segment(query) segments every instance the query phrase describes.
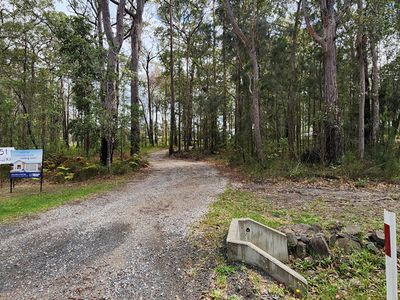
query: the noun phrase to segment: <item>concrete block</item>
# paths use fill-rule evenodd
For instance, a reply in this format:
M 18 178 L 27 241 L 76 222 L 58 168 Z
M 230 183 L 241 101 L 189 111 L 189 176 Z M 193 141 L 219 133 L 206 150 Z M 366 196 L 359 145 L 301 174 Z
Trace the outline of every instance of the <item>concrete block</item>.
M 301 294 L 305 295 L 307 291 L 307 283 L 306 279 L 283 263 L 288 260 L 287 239 L 285 234 L 250 219 L 233 219 L 230 226 L 227 238 L 227 253 L 229 261 L 239 261 L 259 268 L 263 270 L 276 280 L 284 284 L 290 289 L 294 291 L 300 290 Z

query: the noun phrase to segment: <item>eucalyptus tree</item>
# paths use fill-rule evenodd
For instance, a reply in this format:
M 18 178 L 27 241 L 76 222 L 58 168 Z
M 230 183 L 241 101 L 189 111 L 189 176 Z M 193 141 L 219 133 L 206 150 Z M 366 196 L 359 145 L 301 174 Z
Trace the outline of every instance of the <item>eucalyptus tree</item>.
M 125 0 L 121 0 L 118 5 L 116 15 L 116 32 L 114 33 L 112 28 L 109 3 L 109 0 L 98 0 L 102 1 L 100 6 L 102 11 L 103 23 L 104 29 L 108 44 L 107 63 L 106 74 L 105 97 L 103 105 L 104 109 L 103 111 L 102 124 L 103 136 L 101 146 L 101 161 L 111 170 L 113 147 L 114 149 L 117 116 L 116 103 L 116 76 L 117 56 L 122 46 L 124 39 L 124 26 Z
M 168 11 L 169 19 L 168 17 L 169 27 L 169 62 L 170 84 L 171 101 L 170 104 L 170 128 L 169 151 L 169 155 L 172 155 L 174 151 L 174 138 L 176 130 L 175 107 L 175 95 L 174 72 L 174 36 L 173 38 L 174 33 L 173 26 L 174 26 L 173 21 L 173 0 L 170 0 L 168 4 Z
M 359 107 L 358 114 L 359 112 L 358 135 L 358 155 L 361 160 L 364 159 L 365 145 L 365 114 L 366 88 L 364 56 L 364 49 L 366 45 L 366 36 L 364 27 L 364 23 L 363 19 L 365 14 L 364 11 L 364 5 L 363 0 L 358 0 L 357 6 L 358 14 L 358 19 L 357 48 L 358 63 L 359 75 Z
M 186 84 L 186 90 L 183 105 L 183 118 L 184 132 L 183 136 L 184 144 L 184 148 L 187 152 L 192 144 L 193 116 L 193 85 L 195 69 L 195 52 L 192 45 L 195 43 L 196 34 L 200 31 L 205 14 L 204 10 L 207 3 L 203 0 L 200 1 L 176 1 L 174 6 L 179 6 L 179 10 L 182 12 L 180 17 L 177 19 L 181 22 L 173 24 L 177 31 L 184 41 L 185 45 L 185 62 Z
M 383 39 L 387 38 L 392 39 L 397 34 L 399 34 L 399 29 L 396 34 L 394 25 L 400 20 L 399 13 L 400 4 L 397 3 L 397 10 L 392 0 L 382 0 L 376 1 L 366 0 L 366 16 L 364 19 L 370 47 L 370 55 L 372 62 L 372 109 L 372 121 L 371 140 L 372 144 L 376 146 L 379 140 L 380 114 L 381 116 L 379 95 L 380 87 L 380 73 L 379 60 L 380 54 L 379 47 Z
M 135 13 L 132 8 L 131 10 L 130 14 L 132 21 L 132 27 L 130 32 L 131 42 L 131 73 L 132 71 L 131 87 L 131 155 L 139 153 L 140 149 L 140 117 L 139 106 L 140 108 L 139 99 L 139 77 L 138 73 L 139 67 L 139 59 L 141 43 L 141 38 L 143 23 L 143 13 L 145 2 L 144 0 L 136 0 L 136 9 Z M 131 7 L 133 8 L 135 6 L 133 1 L 130 1 Z
M 144 50 L 145 51 L 141 51 L 145 54 L 145 60 L 146 61 L 142 62 L 142 66 L 146 74 L 147 97 L 148 111 L 148 120 L 149 118 L 148 125 L 148 136 L 150 144 L 154 147 L 155 146 L 153 116 L 153 94 L 152 89 L 153 89 L 152 85 L 153 83 L 151 79 L 150 68 L 151 61 L 158 57 L 158 53 L 154 54 L 149 50 L 148 51 Z M 156 113 L 156 118 L 157 116 L 157 111 Z
M 288 141 L 288 145 L 290 157 L 293 158 L 298 157 L 298 153 L 295 149 L 296 126 L 295 122 L 296 118 L 295 111 L 295 107 L 298 101 L 298 66 L 297 62 L 298 38 L 298 33 L 301 21 L 301 6 L 302 0 L 298 0 L 296 13 L 291 35 L 291 39 L 290 64 L 290 68 L 292 75 L 292 82 L 289 87 L 288 103 L 287 110 Z
M 322 151 L 324 160 L 328 163 L 337 163 L 341 161 L 343 154 L 343 135 L 340 114 L 337 83 L 337 52 L 336 47 L 337 27 L 351 4 L 352 0 L 346 0 L 344 4 L 339 0 L 323 0 L 319 1 L 318 9 L 321 16 L 322 35 L 317 33 L 309 17 L 309 0 L 303 0 L 303 11 L 307 29 L 312 38 L 321 46 L 323 53 L 324 77 L 325 120 L 324 121 L 324 142 Z M 335 6 L 339 7 L 338 11 Z

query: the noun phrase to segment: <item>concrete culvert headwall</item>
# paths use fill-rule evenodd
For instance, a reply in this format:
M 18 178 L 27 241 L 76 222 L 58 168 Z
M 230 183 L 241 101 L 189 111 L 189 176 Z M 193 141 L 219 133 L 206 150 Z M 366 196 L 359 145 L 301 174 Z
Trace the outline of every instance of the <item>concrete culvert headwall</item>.
M 287 239 L 285 234 L 255 221 L 250 219 L 233 219 L 230 226 L 227 238 L 227 254 L 229 260 L 242 262 L 259 268 L 263 270 L 276 280 L 284 284 L 290 289 L 303 295 L 307 293 L 307 283 L 306 279 L 283 263 L 288 261 L 288 254 Z

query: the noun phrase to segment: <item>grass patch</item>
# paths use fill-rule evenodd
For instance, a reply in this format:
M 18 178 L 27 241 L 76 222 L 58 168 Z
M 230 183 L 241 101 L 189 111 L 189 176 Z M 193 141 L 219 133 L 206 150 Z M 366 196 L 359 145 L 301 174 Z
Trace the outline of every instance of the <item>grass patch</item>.
M 293 223 L 300 224 L 308 224 L 310 225 L 317 224 L 320 222 L 320 218 L 316 216 L 316 215 L 309 212 L 305 212 L 291 211 L 292 221 Z
M 218 228 L 216 232 L 223 233 L 227 232 L 230 223 L 232 218 L 243 218 L 248 217 L 268 226 L 276 228 L 284 224 L 284 221 L 276 217 L 269 213 L 271 211 L 267 201 L 263 201 L 256 197 L 253 193 L 240 190 L 227 189 L 223 194 L 219 196 L 218 200 L 211 205 L 209 213 L 202 224 L 209 227 Z
M 103 181 L 101 182 L 97 182 L 86 185 L 73 185 L 66 187 L 53 187 L 48 191 L 45 190 L 43 193 L 35 193 L 31 191 L 24 191 L 17 194 L 9 195 L 0 199 L 0 222 L 25 216 L 47 210 L 51 208 L 95 194 L 110 190 L 117 185 L 110 181 Z
M 237 268 L 236 266 L 230 265 L 229 265 L 222 263 L 215 268 L 216 278 L 217 284 L 222 287 L 226 285 L 227 279 L 227 277 L 231 275 L 236 272 Z
M 332 256 L 323 260 L 307 261 L 298 260 L 294 261 L 295 268 L 306 275 L 311 291 L 312 298 L 327 299 L 385 299 L 386 292 L 385 289 L 385 261 L 383 255 L 377 255 L 365 249 L 351 253 L 349 255 L 335 251 Z

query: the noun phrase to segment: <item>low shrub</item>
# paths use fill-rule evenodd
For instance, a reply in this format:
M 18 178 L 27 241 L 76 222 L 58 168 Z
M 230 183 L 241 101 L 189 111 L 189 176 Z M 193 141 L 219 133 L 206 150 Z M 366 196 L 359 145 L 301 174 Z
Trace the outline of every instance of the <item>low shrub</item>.
M 130 163 L 129 163 L 125 161 L 120 161 L 118 162 L 114 162 L 112 166 L 112 173 L 116 175 L 122 175 L 126 174 L 131 170 Z
M 76 180 L 81 181 L 87 180 L 95 177 L 99 175 L 101 167 L 99 165 L 91 164 L 82 168 L 78 171 L 77 172 Z

